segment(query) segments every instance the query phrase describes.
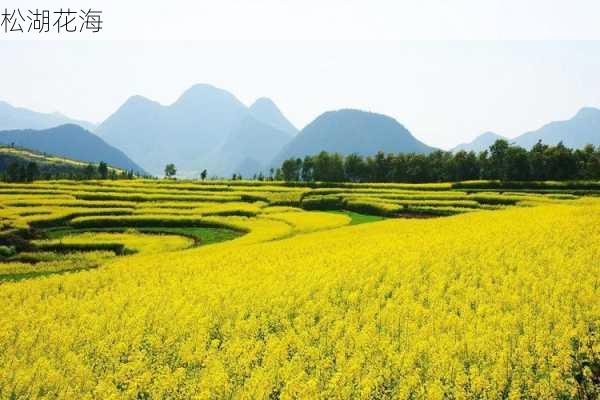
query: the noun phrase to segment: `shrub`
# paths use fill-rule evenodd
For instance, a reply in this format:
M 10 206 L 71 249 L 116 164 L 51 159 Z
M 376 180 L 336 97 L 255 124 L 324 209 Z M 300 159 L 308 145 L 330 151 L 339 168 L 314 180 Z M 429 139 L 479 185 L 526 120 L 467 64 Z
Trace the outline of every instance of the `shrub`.
M 13 256 L 16 254 L 16 250 L 14 246 L 12 246 L 0 245 L 0 258 L 8 258 Z
M 326 195 L 322 196 L 313 196 L 305 197 L 302 201 L 300 205 L 303 209 L 312 210 L 338 210 L 343 208 L 343 202 L 341 198 L 337 196 L 330 195 Z

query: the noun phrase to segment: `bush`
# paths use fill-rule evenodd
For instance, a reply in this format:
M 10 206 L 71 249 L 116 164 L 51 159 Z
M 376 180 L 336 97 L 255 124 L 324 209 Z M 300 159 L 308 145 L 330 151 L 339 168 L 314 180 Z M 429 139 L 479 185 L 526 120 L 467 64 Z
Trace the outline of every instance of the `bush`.
M 394 216 L 401 209 L 399 205 L 388 203 L 372 201 L 367 200 L 363 199 L 364 200 L 358 200 L 348 201 L 345 206 L 346 209 L 352 211 L 364 214 L 383 216 L 385 217 Z
M 305 197 L 302 201 L 300 205 L 303 209 L 312 210 L 338 210 L 343 208 L 343 202 L 341 198 L 337 196 L 329 195 L 323 196 L 313 196 Z
M 75 252 L 85 252 L 98 251 L 113 252 L 114 254 L 121 255 L 126 254 L 126 250 L 124 245 L 119 243 L 79 243 L 75 244 L 58 242 L 59 243 L 46 243 L 35 245 L 36 250 L 44 252 L 66 253 Z
M 0 245 L 0 258 L 8 258 L 13 256 L 16 254 L 16 250 L 14 246 L 12 246 Z

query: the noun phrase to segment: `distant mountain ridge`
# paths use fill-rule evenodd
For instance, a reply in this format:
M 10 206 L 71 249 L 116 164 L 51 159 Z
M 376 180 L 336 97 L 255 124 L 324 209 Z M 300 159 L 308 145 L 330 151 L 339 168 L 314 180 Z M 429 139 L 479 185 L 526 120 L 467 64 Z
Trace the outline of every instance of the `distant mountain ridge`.
M 449 151 L 453 152 L 457 152 L 463 150 L 468 152 L 471 151 L 478 152 L 486 149 L 490 147 L 496 140 L 503 139 L 507 140 L 505 137 L 500 135 L 493 132 L 486 132 L 476 137 L 473 141 L 465 143 L 461 143 Z
M 103 154 L 114 156 L 123 168 L 149 172 L 155 175 L 162 175 L 165 164 L 176 163 L 180 177 L 195 177 L 206 168 L 211 176 L 229 177 L 233 173 L 240 173 L 247 177 L 280 165 L 286 158 L 315 154 L 323 150 L 345 154 L 355 153 L 365 156 L 381 151 L 388 153 L 429 153 L 433 148 L 419 141 L 403 126 L 395 120 L 385 115 L 350 109 L 325 112 L 299 131 L 284 115 L 270 98 L 260 97 L 248 107 L 227 91 L 207 84 L 198 84 L 189 88 L 172 104 L 164 105 L 141 96 L 131 96 L 113 114 L 97 127 L 88 122 L 74 120 L 57 113 L 40 113 L 11 105 L 0 100 L 0 131 L 29 130 L 45 130 L 70 124 L 89 128 L 86 132 L 94 137 L 90 129 L 100 136 L 113 151 Z M 556 144 L 561 141 L 566 147 L 580 148 L 587 144 L 600 145 L 600 109 L 585 106 L 568 120 L 553 122 L 509 140 L 495 132 L 486 132 L 470 142 L 460 144 L 449 151 L 463 150 L 479 152 L 486 149 L 498 139 L 505 139 L 512 143 L 529 149 L 539 140 L 547 144 Z M 87 152 L 86 146 L 97 146 L 89 142 L 81 143 L 80 155 L 72 143 L 59 134 L 56 140 L 44 137 L 43 146 L 51 148 L 50 153 L 83 160 L 98 161 L 94 155 Z M 29 147 L 38 151 L 35 139 Z M 65 147 L 69 152 L 55 153 Z
M 569 120 L 552 122 L 543 126 L 537 130 L 525 133 L 511 140 L 511 141 L 520 146 L 529 149 L 540 140 L 546 144 L 554 145 L 561 141 L 565 146 L 572 148 L 582 148 L 587 144 L 600 145 L 600 109 L 589 107 L 584 107 L 578 111 L 576 115 Z
M 300 131 L 283 149 L 273 160 L 272 165 L 279 165 L 286 159 L 318 154 L 320 151 L 335 152 L 345 155 L 356 153 L 363 156 L 369 156 L 381 151 L 388 153 L 429 153 L 435 149 L 419 141 L 403 126 L 394 119 L 385 115 L 353 109 L 343 109 L 336 111 L 330 111 L 322 114 Z
M 8 130 L 27 129 L 46 129 L 67 124 L 76 124 L 90 131 L 95 129 L 96 125 L 87 121 L 75 120 L 58 113 L 42 113 L 19 107 L 15 107 L 4 101 L 0 101 L 0 131 Z
M 103 140 L 92 133 L 75 124 L 69 124 L 43 130 L 16 130 L 0 131 L 0 143 L 7 145 L 12 145 L 75 160 L 96 163 L 103 161 L 110 165 L 127 170 L 132 170 L 137 173 L 145 175 L 146 171 L 130 159 L 121 151 L 109 145 Z
M 254 117 L 259 121 L 267 124 L 283 132 L 285 132 L 292 136 L 298 133 L 298 129 L 288 121 L 279 109 L 271 99 L 263 97 L 256 100 L 249 108 L 252 115 Z
M 511 139 L 502 136 L 491 132 L 487 132 L 479 136 L 470 142 L 461 144 L 450 150 L 454 152 L 462 150 L 479 152 L 485 150 L 498 139 L 504 139 L 513 144 L 529 149 L 540 140 L 545 144 L 551 145 L 555 145 L 561 142 L 567 147 L 572 148 L 581 148 L 588 144 L 600 146 L 600 109 L 589 107 L 584 107 L 577 112 L 575 116 L 568 120 L 551 122 L 534 131 L 530 131 Z
M 291 132 L 295 129 L 271 101 L 267 99 L 259 99 L 251 108 L 247 107 L 229 92 L 207 84 L 199 84 L 193 86 L 181 95 L 179 99 L 170 105 L 163 105 L 140 96 L 131 97 L 113 114 L 97 128 L 96 132 L 109 143 L 119 148 L 151 172 L 160 176 L 166 163 L 174 162 L 184 176 L 194 176 L 206 168 L 212 174 L 226 176 L 236 172 L 234 167 L 248 157 L 260 164 L 268 162 L 273 155 L 267 152 L 277 152 L 292 136 Z M 240 147 L 239 143 L 245 143 L 247 148 Z

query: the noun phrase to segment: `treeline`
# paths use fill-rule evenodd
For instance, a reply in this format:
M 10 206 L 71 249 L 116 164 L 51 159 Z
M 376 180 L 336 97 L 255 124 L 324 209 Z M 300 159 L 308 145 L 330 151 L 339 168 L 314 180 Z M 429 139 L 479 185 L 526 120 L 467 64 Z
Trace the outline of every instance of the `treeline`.
M 479 153 L 462 151 L 454 153 L 438 150 L 428 154 L 387 154 L 380 152 L 373 156 L 364 157 L 354 154 L 345 156 L 335 153 L 322 152 L 318 155 L 286 160 L 276 171 L 275 178 L 288 181 L 371 182 L 398 182 L 417 183 L 459 181 L 484 179 L 511 180 L 525 181 L 530 180 L 600 180 L 600 147 L 596 148 L 592 145 L 588 145 L 581 149 L 574 150 L 566 147 L 561 143 L 551 146 L 539 142 L 529 150 L 510 144 L 505 140 L 498 140 L 488 149 Z
M 132 179 L 137 176 L 133 171 L 119 171 L 108 167 L 105 162 L 101 162 L 97 165 L 91 163 L 84 166 L 61 164 L 38 163 L 34 161 L 29 161 L 17 158 L 5 159 L 7 158 L 0 158 L 0 179 L 5 182 L 32 182 L 36 180 L 44 180 L 63 179 L 76 180 L 99 179 Z

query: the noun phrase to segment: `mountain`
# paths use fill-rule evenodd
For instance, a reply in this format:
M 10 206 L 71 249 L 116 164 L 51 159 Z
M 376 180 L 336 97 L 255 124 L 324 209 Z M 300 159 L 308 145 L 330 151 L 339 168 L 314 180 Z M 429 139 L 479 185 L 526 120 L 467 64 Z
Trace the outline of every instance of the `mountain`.
M 504 137 L 493 132 L 485 132 L 477 137 L 472 141 L 468 143 L 462 143 L 458 145 L 452 149 L 450 151 L 455 153 L 462 150 L 469 152 L 469 151 L 473 151 L 477 153 L 481 151 L 487 150 L 495 141 L 500 139 L 509 140 Z
M 292 125 L 290 121 L 285 118 L 285 117 L 279 109 L 271 99 L 262 97 L 256 100 L 249 108 L 253 117 L 259 121 L 269 125 L 283 132 L 285 132 L 292 136 L 297 134 L 298 129 Z
M 324 150 L 328 152 L 335 152 L 345 155 L 355 153 L 365 156 L 373 155 L 381 150 L 387 153 L 431 153 L 432 148 L 419 141 L 404 127 L 392 118 L 384 115 L 352 109 L 326 112 L 318 117 L 298 133 L 283 149 L 274 159 L 272 165 L 280 166 L 283 161 L 290 158 L 316 154 Z
M 241 173 L 246 176 L 255 174 L 263 170 L 271 160 L 292 138 L 291 134 L 276 129 L 271 126 L 258 121 L 251 116 L 247 116 L 239 122 L 237 126 L 233 129 L 224 143 L 212 156 L 213 159 L 208 163 L 212 165 L 213 172 L 219 175 L 227 176 L 233 173 Z
M 181 176 L 194 176 L 206 168 L 210 176 L 218 175 L 227 176 L 232 174 L 237 164 L 243 161 L 244 157 L 250 157 L 261 163 L 269 161 L 272 157 L 291 136 L 287 131 L 280 131 L 274 126 L 281 126 L 290 129 L 285 123 L 285 118 L 273 103 L 262 98 L 249 109 L 229 92 L 210 85 L 200 84 L 191 87 L 172 105 L 162 105 L 140 96 L 131 97 L 112 115 L 97 128 L 96 132 L 109 143 L 121 149 L 144 168 L 154 174 L 161 175 L 165 165 L 171 162 L 175 163 Z
M 30 129 L 46 129 L 70 123 L 79 125 L 88 130 L 95 130 L 95 125 L 89 122 L 71 119 L 59 113 L 41 113 L 18 107 L 15 107 L 6 102 L 0 101 L 0 131 L 5 130 Z
M 582 148 L 587 144 L 600 145 L 600 109 L 587 107 L 581 109 L 573 118 L 563 121 L 552 122 L 543 126 L 538 130 L 526 133 L 517 137 L 511 141 L 524 148 L 530 148 L 540 140 L 544 143 L 554 145 L 561 141 L 566 146 L 572 148 Z
M 262 172 L 264 173 L 265 165 L 251 158 L 246 158 L 240 163 L 234 167 L 235 173 L 241 176 L 246 179 L 250 179 Z
M 109 145 L 99 137 L 75 124 L 68 124 L 44 130 L 16 130 L 0 131 L 0 143 L 8 145 L 14 144 L 16 146 L 71 159 L 96 163 L 103 161 L 110 165 L 142 174 L 147 173 L 119 150 Z

